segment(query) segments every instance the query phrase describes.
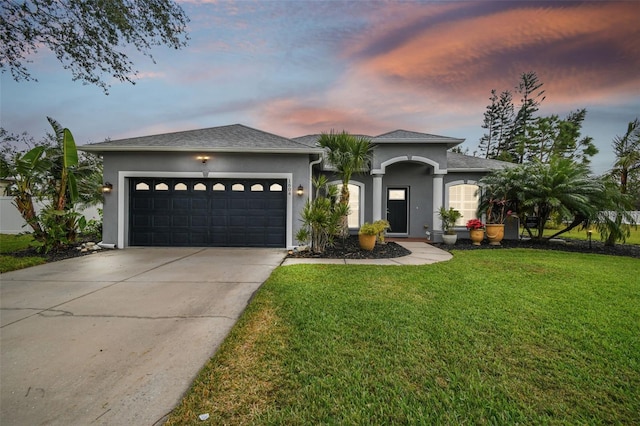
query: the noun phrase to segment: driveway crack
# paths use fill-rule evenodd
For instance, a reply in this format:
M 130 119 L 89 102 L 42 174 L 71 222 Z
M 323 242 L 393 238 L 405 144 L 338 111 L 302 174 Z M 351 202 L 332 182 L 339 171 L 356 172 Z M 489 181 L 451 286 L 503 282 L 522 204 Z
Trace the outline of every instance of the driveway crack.
M 1 308 L 0 311 L 19 311 L 28 310 L 37 311 L 35 315 L 47 318 L 67 317 L 82 318 L 107 318 L 130 319 L 159 320 L 186 319 L 221 319 L 236 320 L 236 318 L 222 315 L 178 315 L 156 316 L 134 315 L 93 314 L 75 314 L 70 311 L 55 309 L 29 308 Z

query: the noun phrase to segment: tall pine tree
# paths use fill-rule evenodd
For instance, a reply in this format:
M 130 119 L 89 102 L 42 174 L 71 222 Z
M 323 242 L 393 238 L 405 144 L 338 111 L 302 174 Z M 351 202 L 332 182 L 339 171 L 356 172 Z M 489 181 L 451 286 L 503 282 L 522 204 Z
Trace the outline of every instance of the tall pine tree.
M 523 163 L 525 159 L 525 155 L 529 148 L 530 136 L 534 124 L 536 120 L 535 114 L 539 109 L 540 104 L 544 101 L 545 97 L 544 95 L 545 91 L 541 89 L 543 85 L 539 80 L 535 72 L 522 73 L 519 83 L 515 91 L 521 95 L 521 104 L 515 119 L 512 135 L 512 142 L 509 148 L 517 163 Z

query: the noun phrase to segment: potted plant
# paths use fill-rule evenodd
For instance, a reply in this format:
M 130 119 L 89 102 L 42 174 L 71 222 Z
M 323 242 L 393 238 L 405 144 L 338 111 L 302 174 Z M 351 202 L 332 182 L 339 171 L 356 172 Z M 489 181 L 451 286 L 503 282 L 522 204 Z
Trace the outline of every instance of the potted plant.
M 514 204 L 512 200 L 513 194 L 513 177 L 506 173 L 494 173 L 484 177 L 480 181 L 482 188 L 480 194 L 480 200 L 478 208 L 478 214 L 484 213 L 486 216 L 486 235 L 490 245 L 499 245 L 504 237 L 505 220 L 509 217 L 514 214 L 510 209 Z
M 370 251 L 374 248 L 379 231 L 380 233 L 379 226 L 366 222 L 360 227 L 358 235 L 359 244 L 362 249 Z
M 467 222 L 466 227 L 469 231 L 471 241 L 473 245 L 480 245 L 484 237 L 484 230 L 485 226 L 482 221 L 476 218 L 477 219 L 472 219 Z
M 454 244 L 457 240 L 457 235 L 454 228 L 456 221 L 462 217 L 461 213 L 453 208 L 446 209 L 440 206 L 439 215 L 442 221 L 443 230 L 444 232 L 443 236 L 443 240 L 445 244 Z
M 387 229 L 390 229 L 390 223 L 386 220 L 381 219 L 383 220 L 378 220 L 373 223 L 373 226 L 377 228 L 378 232 L 376 235 L 377 239 L 377 243 L 384 244 L 385 244 L 385 233 Z

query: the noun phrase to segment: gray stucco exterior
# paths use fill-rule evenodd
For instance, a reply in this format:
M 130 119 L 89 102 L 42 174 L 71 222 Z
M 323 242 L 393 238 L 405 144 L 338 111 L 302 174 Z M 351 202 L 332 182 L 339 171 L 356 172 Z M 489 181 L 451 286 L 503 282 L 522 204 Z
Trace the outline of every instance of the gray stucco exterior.
M 130 198 L 128 180 L 141 177 L 218 179 L 223 178 L 271 178 L 286 179 L 287 217 L 286 248 L 297 246 L 294 237 L 300 226 L 300 215 L 306 200 L 314 192 L 310 190 L 312 175 L 327 174 L 330 180 L 337 181 L 329 165 L 322 162 L 323 151 L 315 145 L 319 134 L 289 139 L 239 125 L 212 128 L 112 141 L 83 146 L 79 149 L 102 155 L 104 163 L 104 181 L 113 184 L 113 191 L 104 198 L 103 242 L 122 248 L 128 246 Z M 494 169 L 504 167 L 506 163 L 451 153 L 447 150 L 461 143 L 461 139 L 400 130 L 370 138 L 375 147 L 371 170 L 353 177 L 351 182 L 361 187 L 362 221 L 370 222 L 386 218 L 388 188 L 407 189 L 407 232 L 396 233 L 392 228 L 391 235 L 411 237 L 424 237 L 426 224 L 437 241 L 441 226 L 437 213 L 440 206 L 447 205 L 448 186 L 462 183 L 475 183 L 488 172 Z M 304 195 L 296 195 L 296 187 L 304 186 Z M 201 160 L 201 156 L 208 156 L 206 163 Z

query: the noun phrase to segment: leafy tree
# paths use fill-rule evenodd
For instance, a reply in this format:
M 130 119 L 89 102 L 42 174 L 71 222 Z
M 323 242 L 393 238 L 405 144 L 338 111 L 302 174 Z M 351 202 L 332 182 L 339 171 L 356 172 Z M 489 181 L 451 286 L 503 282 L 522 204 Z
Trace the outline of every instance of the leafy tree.
M 29 141 L 25 136 L 20 138 L 2 131 L 5 138 L 0 164 L 0 177 L 10 179 L 13 183 L 9 188 L 9 195 L 14 196 L 14 203 L 29 226 L 33 229 L 35 239 L 39 241 L 44 251 L 56 250 L 75 241 L 79 231 L 84 224 L 84 218 L 74 209 L 78 204 L 91 205 L 102 201 L 95 181 L 101 182 L 102 169 L 98 159 L 79 156 L 71 132 L 52 119 L 48 118 L 55 134 L 29 148 L 28 152 L 19 152 L 7 146 L 17 139 Z M 45 205 L 39 213 L 35 210 L 34 200 L 42 201 Z
M 348 207 L 350 196 L 348 185 L 353 174 L 364 172 L 369 168 L 373 150 L 373 147 L 370 140 L 365 137 L 358 137 L 351 135 L 347 132 L 335 133 L 333 130 L 329 133 L 322 133 L 318 141 L 318 145 L 327 150 L 327 160 L 334 168 L 342 183 L 340 198 L 340 202 Z M 340 235 L 345 236 L 348 234 L 348 211 L 343 217 Z
M 586 113 L 586 109 L 582 109 L 570 113 L 565 120 L 561 120 L 558 115 L 537 118 L 531 127 L 531 131 L 527 146 L 526 157 L 528 161 L 548 162 L 554 157 L 562 157 L 587 164 L 590 162 L 590 158 L 598 152 L 591 137 L 581 137 L 581 129 Z
M 181 7 L 171 0 L 111 0 L 107 1 L 39 0 L 4 0 L 0 6 L 0 69 L 4 72 L 9 70 L 16 81 L 34 80 L 25 63 L 29 57 L 43 47 L 52 51 L 65 68 L 71 71 L 74 79 L 100 86 L 106 93 L 109 86 L 103 77 L 106 73 L 121 81 L 134 84 L 133 77 L 136 73 L 127 54 L 127 49 L 130 45 L 153 61 L 150 51 L 153 46 L 165 45 L 177 49 L 184 47 L 187 41 L 186 30 L 188 19 Z

